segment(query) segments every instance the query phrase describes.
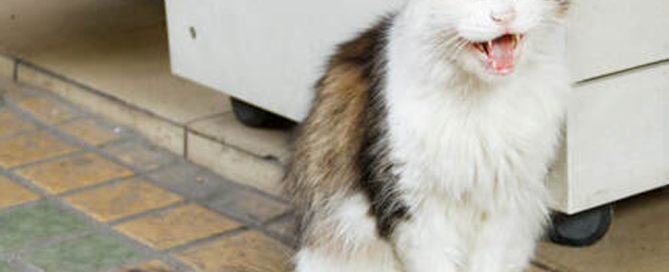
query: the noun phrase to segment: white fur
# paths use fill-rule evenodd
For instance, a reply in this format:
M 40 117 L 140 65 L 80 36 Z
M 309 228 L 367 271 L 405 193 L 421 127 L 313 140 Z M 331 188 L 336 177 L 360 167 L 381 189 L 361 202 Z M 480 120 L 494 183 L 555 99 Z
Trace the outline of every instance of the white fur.
M 337 213 L 340 237 L 355 249 L 362 242 L 375 245 L 373 251 L 327 254 L 317 249 L 304 249 L 299 253 L 297 271 L 440 272 L 460 271 L 481 272 L 521 272 L 529 262 L 547 217 L 549 199 L 543 181 L 558 144 L 566 94 L 569 89 L 563 54 L 563 39 L 560 25 L 551 20 L 541 21 L 556 8 L 554 2 L 543 0 L 411 0 L 396 20 L 391 32 L 387 56 L 389 61 L 385 95 L 389 110 L 388 117 L 392 156 L 396 163 L 403 199 L 410 207 L 411 219 L 397 226 L 390 245 L 384 247 L 365 213 L 369 210 L 368 202 L 359 195 L 342 204 Z M 509 30 L 527 34 L 514 74 L 503 76 L 490 74 L 472 52 L 465 51 L 454 59 L 439 59 L 429 41 L 434 40 L 437 29 L 456 29 L 461 37 L 472 40 L 487 40 L 504 33 L 489 20 L 489 13 L 513 8 L 518 15 Z M 388 258 L 397 258 L 398 265 Z

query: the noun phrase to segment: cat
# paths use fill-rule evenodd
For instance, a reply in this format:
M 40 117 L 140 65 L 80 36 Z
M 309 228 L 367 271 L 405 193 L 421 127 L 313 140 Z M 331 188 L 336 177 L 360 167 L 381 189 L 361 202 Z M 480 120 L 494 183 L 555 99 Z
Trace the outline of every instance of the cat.
M 285 188 L 299 214 L 300 243 L 294 262 L 296 272 L 378 272 L 523 271 L 529 264 L 548 219 L 550 199 L 544 181 L 559 144 L 566 101 L 570 88 L 565 56 L 564 21 L 570 5 L 566 0 L 408 0 L 402 8 L 352 40 L 341 45 L 329 61 L 325 74 L 316 86 L 317 94 L 310 113 L 299 129 L 293 146 L 294 152 L 285 180 Z

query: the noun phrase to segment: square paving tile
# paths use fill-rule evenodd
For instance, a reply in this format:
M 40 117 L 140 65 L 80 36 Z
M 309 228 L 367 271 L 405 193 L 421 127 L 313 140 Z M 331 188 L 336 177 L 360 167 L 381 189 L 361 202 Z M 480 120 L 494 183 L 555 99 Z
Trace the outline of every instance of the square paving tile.
M 44 96 L 35 96 L 37 97 L 32 97 L 19 102 L 20 107 L 33 115 L 37 118 L 49 124 L 58 124 L 73 119 L 79 115 L 71 109 L 54 100 Z
M 0 209 L 3 209 L 39 199 L 41 197 L 20 185 L 0 175 Z
M 227 211 L 252 221 L 259 223 L 263 223 L 280 215 L 284 214 L 290 210 L 290 206 L 287 204 L 270 198 L 249 190 L 237 190 L 222 198 L 214 199 L 206 204 L 211 208 L 220 211 Z
M 119 178 L 127 177 L 133 175 L 131 171 L 96 154 L 87 153 L 85 154 L 60 159 L 32 166 L 18 171 L 18 174 L 31 181 L 51 193 L 61 193 Z
M 17 134 L 18 133 L 31 130 L 35 130 L 36 126 L 28 121 L 22 119 L 15 114 L 10 111 L 6 110 L 0 110 L 0 138 L 1 138 Z
M 239 187 L 204 169 L 188 163 L 184 163 L 169 167 L 151 174 L 150 177 L 159 185 L 170 190 L 178 193 L 191 199 L 206 203 L 212 203 L 224 198 L 229 194 L 238 191 Z
M 282 237 L 289 245 L 297 245 L 297 222 L 295 216 L 291 215 L 283 218 L 277 221 L 273 222 L 266 227 L 271 232 Z
M 86 230 L 89 229 L 85 222 L 74 215 L 60 209 L 49 203 L 41 203 L 35 206 L 18 209 L 2 215 L 0 215 L 0 251 L 16 249 L 20 248 L 34 242 L 48 240 L 56 237 Z
M 125 263 L 144 258 L 144 254 L 125 244 L 110 235 L 98 234 L 94 234 L 50 245 L 35 251 L 27 258 L 30 262 L 41 268 L 46 272 L 82 272 L 103 271 L 121 266 Z
M 151 171 L 166 165 L 179 159 L 167 151 L 143 142 L 137 141 L 130 141 L 123 143 L 117 144 L 104 148 L 108 153 L 118 158 L 122 161 L 144 171 Z
M 90 191 L 67 197 L 66 201 L 81 210 L 98 220 L 106 222 L 116 220 L 143 212 L 167 206 L 183 199 L 180 196 L 166 191 L 147 182 L 135 179 L 130 180 L 108 186 L 101 187 Z
M 0 261 L 0 272 L 16 272 L 16 270 L 15 270 L 11 267 L 7 263 Z
M 60 126 L 61 129 L 67 133 L 85 142 L 90 145 L 94 146 L 98 146 L 103 145 L 116 140 L 120 138 L 120 136 L 112 130 L 101 125 L 91 119 L 80 119 Z
M 240 227 L 239 223 L 194 204 L 190 204 L 185 206 L 118 225 L 116 228 L 127 235 L 144 243 L 154 248 L 161 250 L 183 245 L 196 240 L 209 237 L 230 230 Z
M 182 253 L 178 254 L 177 258 L 193 267 L 199 271 L 253 272 L 287 272 L 292 271 L 290 261 L 293 254 L 291 249 L 259 232 L 251 231 L 233 237 L 216 241 L 197 248 L 190 249 Z
M 173 272 L 177 272 L 167 264 L 159 260 L 152 260 L 154 261 L 147 262 L 134 267 L 127 268 L 119 271 L 120 272 Z
M 15 138 L 7 139 L 0 141 L 0 167 L 10 168 L 45 159 L 66 154 L 75 151 L 75 147 L 54 136 L 43 131 Z
M 0 80 L 0 100 L 5 99 L 15 101 L 19 101 L 37 95 L 34 89 L 28 88 L 24 86 L 20 86 L 13 82 L 4 80 Z

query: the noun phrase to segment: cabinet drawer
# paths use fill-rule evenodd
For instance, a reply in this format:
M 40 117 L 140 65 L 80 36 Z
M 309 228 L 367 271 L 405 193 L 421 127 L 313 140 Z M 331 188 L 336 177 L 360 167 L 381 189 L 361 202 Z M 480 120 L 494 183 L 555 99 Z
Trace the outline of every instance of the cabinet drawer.
M 559 209 L 568 212 L 575 212 L 594 207 L 669 184 L 669 63 L 584 84 L 576 87 L 571 96 L 568 110 L 566 146 L 556 179 L 551 180 L 552 191 L 559 203 Z
M 568 43 L 568 49 L 573 79 L 577 81 L 661 60 L 669 59 L 669 0 L 580 0 L 573 1 L 569 20 Z

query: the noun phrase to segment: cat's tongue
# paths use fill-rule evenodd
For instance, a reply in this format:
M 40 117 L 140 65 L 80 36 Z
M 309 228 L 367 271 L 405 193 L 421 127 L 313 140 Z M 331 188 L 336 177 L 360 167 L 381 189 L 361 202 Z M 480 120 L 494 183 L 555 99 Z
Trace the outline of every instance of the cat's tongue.
M 489 54 L 489 58 L 491 67 L 498 73 L 503 74 L 507 74 L 513 71 L 514 66 L 515 62 L 515 48 L 516 46 L 515 41 L 512 35 L 505 35 L 501 37 L 492 41 L 490 50 Z

